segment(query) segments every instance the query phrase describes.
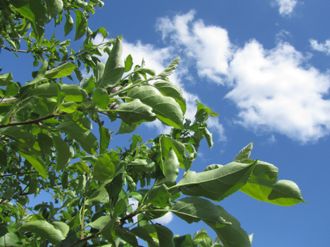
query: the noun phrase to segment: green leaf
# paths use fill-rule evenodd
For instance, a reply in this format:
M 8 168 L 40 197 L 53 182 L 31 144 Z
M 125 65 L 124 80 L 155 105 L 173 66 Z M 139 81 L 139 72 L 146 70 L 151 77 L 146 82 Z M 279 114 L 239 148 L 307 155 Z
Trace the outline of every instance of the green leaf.
M 67 16 L 66 14 L 66 21 L 64 27 L 65 36 L 69 34 L 72 30 L 73 29 L 74 21 L 72 17 L 70 17 L 72 16 L 68 14 Z
M 125 69 L 122 64 L 121 58 L 122 52 L 122 43 L 120 38 L 117 38 L 115 41 L 111 50 L 109 53 L 109 56 L 105 65 L 104 73 L 102 79 L 99 86 L 103 87 L 114 84 L 115 83 L 120 80 L 122 76 L 124 73 Z
M 149 191 L 148 196 L 147 194 L 146 202 L 149 203 L 155 207 L 162 208 L 164 208 L 169 205 L 171 195 L 168 191 L 168 188 L 164 185 L 160 185 L 162 186 L 157 186 Z
M 115 227 L 115 231 L 118 236 L 131 246 L 139 246 L 135 235 L 127 229 L 123 227 L 118 226 L 116 225 Z
M 21 244 L 20 240 L 16 234 L 12 232 L 9 232 L 4 235 L 0 237 L 0 247 L 18 247 L 22 246 L 22 242 Z
M 193 240 L 191 236 L 192 235 L 184 235 L 182 236 L 175 236 L 174 239 L 175 247 L 197 247 L 194 244 Z
M 276 204 L 284 206 L 291 206 L 301 202 L 303 202 L 303 198 L 299 188 L 295 182 L 288 180 L 279 180 L 274 184 L 271 192 L 268 197 L 269 200 Z
M 56 159 L 57 169 L 63 169 L 68 163 L 70 159 L 71 155 L 69 147 L 65 141 L 63 141 L 61 137 L 57 136 L 53 136 L 53 140 L 56 150 Z
M 123 103 L 119 105 L 119 106 L 116 110 L 119 114 L 120 118 L 127 123 L 130 124 L 142 121 L 151 121 L 155 119 L 155 115 L 152 111 L 151 107 L 143 103 L 138 99 L 136 99 L 132 101 L 127 103 Z
M 55 17 L 57 15 L 62 12 L 63 8 L 63 4 L 62 0 L 48 0 L 46 1 L 47 7 L 48 12 L 51 17 Z
M 171 149 L 168 154 L 169 155 L 165 157 L 165 161 L 160 163 L 162 164 L 160 166 L 165 177 L 164 181 L 161 182 L 163 182 L 171 184 L 175 183 L 179 172 L 179 168 L 180 164 L 178 160 L 177 156 L 174 150 L 172 149 Z
M 151 225 L 143 225 L 145 226 L 140 226 L 132 229 L 131 232 L 133 233 L 141 239 L 145 240 L 149 245 L 149 247 L 156 247 L 159 245 L 156 243 L 157 239 L 155 238 L 155 234 L 157 234 L 155 228 Z
M 204 129 L 203 127 L 203 132 L 206 139 L 209 147 L 211 148 L 212 147 L 214 143 L 213 142 L 213 137 L 212 133 L 208 130 L 209 129 L 205 127 Z
M 235 162 L 232 162 L 224 166 L 214 169 L 198 173 L 191 171 L 186 172 L 182 180 L 176 185 L 170 188 L 179 188 L 184 194 L 196 196 L 203 196 L 209 198 L 213 200 L 219 201 L 240 189 L 247 181 L 249 177 L 255 166 L 254 163 L 247 164 Z
M 219 238 L 225 246 L 230 247 L 249 247 L 251 246 L 249 238 L 245 231 L 241 227 L 239 222 L 232 216 L 228 213 L 221 207 L 213 204 L 209 201 L 201 198 L 195 197 L 190 197 L 179 200 L 172 207 L 171 211 L 179 217 L 183 219 L 189 223 L 201 221 L 202 220 L 214 230 Z
M 123 134 L 130 133 L 136 129 L 138 125 L 138 123 L 135 123 L 129 124 L 123 121 L 122 120 L 120 127 L 118 131 L 118 134 Z
M 106 90 L 101 88 L 96 88 L 93 94 L 92 99 L 93 103 L 98 107 L 102 109 L 108 109 L 109 103 L 110 103 L 110 99 L 108 94 Z
M 143 103 L 151 107 L 153 112 L 157 115 L 157 118 L 167 125 L 172 126 L 176 128 L 182 128 L 183 122 L 183 113 L 179 105 L 173 98 L 166 96 L 162 95 L 159 90 L 152 86 L 148 85 L 149 86 L 142 86 L 136 87 L 132 89 L 128 92 L 128 96 L 135 99 L 139 99 Z
M 27 153 L 20 152 L 21 156 L 27 160 L 32 166 L 43 178 L 47 178 L 48 176 L 48 171 L 47 169 L 37 157 L 31 155 L 25 154 Z
M 194 237 L 194 243 L 199 246 L 202 247 L 208 247 L 212 246 L 212 240 L 205 230 L 200 230 L 202 231 L 197 232 Z
M 106 216 L 101 216 L 92 222 L 87 225 L 93 228 L 98 230 L 102 230 L 108 225 L 111 220 L 111 219 L 110 215 L 104 215 Z
M 75 25 L 76 23 L 75 30 L 75 38 L 73 39 L 77 40 L 79 39 L 86 33 L 87 29 L 87 20 L 83 13 L 79 10 L 76 10 L 75 12 L 76 18 L 76 20 Z
M 79 103 L 84 101 L 84 100 L 87 96 L 86 92 L 78 85 L 70 84 L 62 84 L 61 87 L 61 93 L 62 93 L 64 97 L 64 101 L 71 102 L 75 102 Z
M 63 131 L 71 138 L 78 142 L 83 149 L 87 152 L 91 154 L 95 153 L 98 146 L 98 143 L 96 138 L 90 131 L 86 131 L 79 125 L 72 121 L 67 121 L 57 127 Z
M 131 55 L 128 55 L 125 60 L 125 72 L 126 72 L 130 71 L 133 65 L 133 59 Z
M 253 148 L 253 143 L 249 143 L 249 144 L 242 148 L 235 158 L 235 161 L 239 162 L 243 162 L 249 160 L 251 153 L 251 152 Z
M 102 126 L 99 126 L 100 143 L 100 153 L 102 153 L 106 152 L 110 143 L 110 139 L 111 137 L 110 133 L 108 129 Z
M 278 168 L 271 164 L 261 161 L 257 161 L 255 168 L 251 174 L 249 178 L 247 183 L 241 188 L 241 191 L 254 198 L 266 202 L 271 203 L 282 206 L 289 206 L 294 205 L 303 201 L 301 193 L 298 187 L 295 183 L 291 181 L 283 180 L 277 181 L 278 173 Z
M 116 165 L 118 161 L 118 156 L 117 154 L 113 152 L 114 153 L 108 153 L 100 155 L 94 165 L 94 178 L 100 181 L 101 182 L 111 182 L 115 175 L 116 169 Z
M 158 81 L 160 82 L 156 82 L 154 85 L 163 95 L 171 97 L 179 104 L 183 113 L 187 112 L 186 111 L 186 103 L 181 91 L 178 87 L 171 83 L 166 81 Z
M 159 246 L 160 247 L 175 247 L 173 237 L 174 237 L 172 231 L 166 227 L 159 224 L 155 224 L 154 226 L 156 230 L 158 236 Z
M 69 228 L 66 224 L 62 222 L 60 224 L 59 222 L 55 225 L 51 224 L 44 220 L 33 220 L 22 224 L 20 231 L 25 232 L 30 232 L 34 233 L 38 236 L 45 240 L 48 240 L 53 243 L 56 244 L 60 242 L 66 238 L 66 234 L 63 233 L 67 233 Z
M 76 65 L 72 63 L 68 62 L 67 62 L 60 65 L 59 66 L 45 72 L 45 76 L 50 79 L 62 78 L 67 76 L 71 75 L 74 70 L 76 69 Z
M 174 72 L 178 65 L 180 61 L 180 60 L 178 57 L 176 58 L 172 61 L 171 62 L 167 68 L 165 68 L 165 70 L 158 75 L 160 77 L 166 79 Z

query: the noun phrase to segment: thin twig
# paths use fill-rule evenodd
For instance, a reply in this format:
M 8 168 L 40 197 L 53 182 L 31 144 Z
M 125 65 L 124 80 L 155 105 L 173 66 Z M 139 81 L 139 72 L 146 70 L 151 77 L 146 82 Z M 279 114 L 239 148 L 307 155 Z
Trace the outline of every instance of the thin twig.
M 12 126 L 26 125 L 33 124 L 37 124 L 45 120 L 53 118 L 58 116 L 59 115 L 52 114 L 47 116 L 46 116 L 31 120 L 29 120 L 21 122 L 14 122 L 6 124 L 0 125 L 0 128 L 4 128 Z

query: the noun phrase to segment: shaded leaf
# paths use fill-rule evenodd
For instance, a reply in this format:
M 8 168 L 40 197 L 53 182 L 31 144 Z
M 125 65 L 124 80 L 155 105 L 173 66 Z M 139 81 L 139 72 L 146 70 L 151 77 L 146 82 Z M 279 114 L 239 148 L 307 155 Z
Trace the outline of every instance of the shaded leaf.
M 218 237 L 222 242 L 224 246 L 231 247 L 249 247 L 251 246 L 249 238 L 245 231 L 241 227 L 239 222 L 232 216 L 228 213 L 221 207 L 213 204 L 209 201 L 201 198 L 195 197 L 190 197 L 179 200 L 172 207 L 171 211 L 175 214 L 189 223 L 203 221 L 211 227 L 216 233 Z
M 56 160 L 57 168 L 59 169 L 63 169 L 68 163 L 70 159 L 71 155 L 70 150 L 68 144 L 64 141 L 63 141 L 61 137 L 57 136 L 53 136 L 53 140 L 56 150 Z
M 61 224 L 57 223 L 56 227 L 48 222 L 44 220 L 33 220 L 22 224 L 20 231 L 25 232 L 30 232 L 34 233 L 38 236 L 55 244 L 60 242 L 66 238 L 66 234 L 63 233 L 67 232 L 68 226 L 64 227 L 65 223 L 61 222 Z
M 21 156 L 27 160 L 32 166 L 43 178 L 47 178 L 48 176 L 48 170 L 37 157 L 21 152 L 20 151 Z

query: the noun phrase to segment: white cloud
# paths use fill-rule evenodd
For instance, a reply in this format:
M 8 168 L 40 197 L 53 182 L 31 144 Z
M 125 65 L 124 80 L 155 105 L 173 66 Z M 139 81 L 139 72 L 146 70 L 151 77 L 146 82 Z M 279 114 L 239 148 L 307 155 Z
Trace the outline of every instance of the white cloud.
M 282 16 L 286 16 L 291 15 L 298 3 L 298 0 L 275 0 L 279 8 L 279 12 Z
M 226 97 L 235 103 L 238 109 L 238 122 L 247 128 L 262 132 L 279 133 L 301 142 L 314 141 L 330 133 L 330 102 L 327 98 L 330 86 L 330 79 L 329 74 L 321 72 L 317 69 L 307 65 L 308 57 L 298 51 L 291 45 L 279 39 L 278 44 L 274 49 L 265 49 L 259 42 L 254 40 L 246 43 L 242 48 L 236 47 L 230 42 L 227 31 L 220 27 L 206 25 L 200 20 L 194 20 L 194 12 L 190 11 L 186 14 L 175 16 L 172 20 L 167 17 L 161 19 L 158 23 L 163 36 L 171 41 L 180 53 L 183 57 L 196 64 L 197 73 L 201 77 L 206 77 L 216 83 L 223 82 L 229 91 Z M 296 3 L 291 5 L 283 0 L 281 12 L 292 10 Z M 207 33 L 207 38 L 201 39 L 201 33 Z M 209 124 L 215 128 L 217 121 Z M 221 132 L 221 124 L 216 131 Z M 222 61 L 219 64 L 213 61 Z M 210 55 L 211 59 L 207 60 Z
M 323 74 L 315 68 L 305 66 L 306 58 L 292 46 L 287 43 L 281 43 L 275 48 L 271 50 L 266 50 L 258 41 L 252 40 L 236 52 L 233 59 L 230 64 L 230 76 L 233 82 L 233 89 L 228 93 L 226 97 L 234 101 L 239 109 L 239 115 L 240 121 L 245 127 L 249 128 L 273 131 L 284 134 L 293 139 L 303 142 L 316 140 L 328 134 L 330 130 L 330 100 L 325 99 L 330 87 L 330 79 L 328 74 Z
M 313 50 L 321 52 L 327 54 L 325 55 L 330 55 L 330 39 L 326 40 L 322 43 L 323 42 L 318 42 L 317 40 L 313 39 L 310 40 L 310 45 Z
M 193 58 L 196 63 L 197 70 L 200 77 L 204 77 L 210 79 L 219 83 L 223 83 L 223 75 L 227 74 L 228 66 L 228 60 L 231 54 L 231 50 L 230 43 L 227 31 L 221 27 L 213 26 L 206 26 L 202 20 L 194 21 L 195 11 L 191 11 L 183 15 L 178 15 L 172 20 L 167 17 L 159 19 L 157 26 L 158 30 L 161 32 L 164 39 L 169 38 L 178 47 L 182 48 L 187 57 Z

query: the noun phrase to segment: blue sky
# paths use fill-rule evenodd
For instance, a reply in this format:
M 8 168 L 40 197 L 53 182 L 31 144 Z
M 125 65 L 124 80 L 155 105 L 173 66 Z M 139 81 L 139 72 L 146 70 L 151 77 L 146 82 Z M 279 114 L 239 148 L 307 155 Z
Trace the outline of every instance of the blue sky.
M 227 210 L 239 219 L 247 232 L 254 233 L 253 247 L 293 247 L 330 246 L 329 180 L 328 175 L 330 171 L 329 161 L 330 105 L 329 95 L 330 77 L 328 70 L 330 47 L 330 32 L 327 24 L 330 20 L 329 12 L 330 2 L 325 0 L 290 0 L 274 1 L 270 0 L 182 1 L 162 1 L 143 0 L 139 1 L 106 1 L 105 8 L 99 10 L 92 20 L 91 26 L 104 26 L 109 30 L 110 36 L 123 35 L 125 42 L 124 52 L 132 54 L 135 62 L 139 63 L 143 57 L 148 66 L 160 71 L 170 59 L 180 55 L 182 60 L 181 65 L 173 80 L 181 86 L 189 99 L 188 104 L 193 108 L 193 100 L 197 97 L 220 114 L 220 118 L 210 123 L 215 140 L 215 146 L 210 150 L 204 144 L 201 150 L 201 154 L 194 164 L 194 169 L 199 170 L 210 163 L 225 163 L 231 161 L 239 149 L 252 141 L 255 146 L 253 157 L 273 163 L 280 168 L 280 179 L 291 179 L 297 182 L 302 190 L 306 203 L 290 208 L 283 208 L 256 201 L 240 193 L 229 198 L 221 203 Z M 177 234 L 192 233 L 203 225 L 188 225 L 175 218 L 168 224 Z M 139 129 L 148 137 L 150 130 L 163 131 L 161 124 Z
M 329 0 L 261 0 L 155 1 L 151 0 L 129 1 L 105 1 L 105 7 L 98 10 L 91 20 L 90 25 L 95 28 L 102 26 L 106 27 L 112 37 L 119 35 L 124 36 L 124 52 L 132 55 L 135 62 L 139 63 L 143 57 L 147 65 L 157 71 L 161 71 L 171 59 L 177 56 L 181 56 L 181 65 L 172 80 L 184 89 L 190 109 L 186 117 L 194 116 L 194 99 L 199 99 L 220 114 L 219 119 L 214 119 L 209 123 L 214 136 L 215 146 L 209 150 L 204 142 L 194 166 L 194 170 L 201 170 L 209 164 L 230 162 L 241 148 L 250 142 L 254 143 L 253 157 L 275 164 L 280 170 L 279 179 L 292 179 L 300 186 L 306 202 L 295 207 L 285 208 L 260 202 L 239 193 L 224 200 L 221 204 L 232 214 L 238 218 L 246 231 L 254 234 L 253 247 L 293 247 L 330 246 L 329 178 L 330 170 L 329 158 L 330 136 L 330 100 L 329 96 L 330 80 L 329 68 L 330 54 L 329 10 L 330 4 Z M 0 62 L 7 71 L 14 71 L 15 80 L 24 81 L 30 72 L 31 58 L 21 59 L 13 58 Z M 174 217 L 168 225 L 177 234 L 193 233 L 204 225 L 189 225 Z M 138 128 L 146 139 L 166 130 L 160 123 Z M 117 143 L 124 143 L 129 136 L 117 137 Z

